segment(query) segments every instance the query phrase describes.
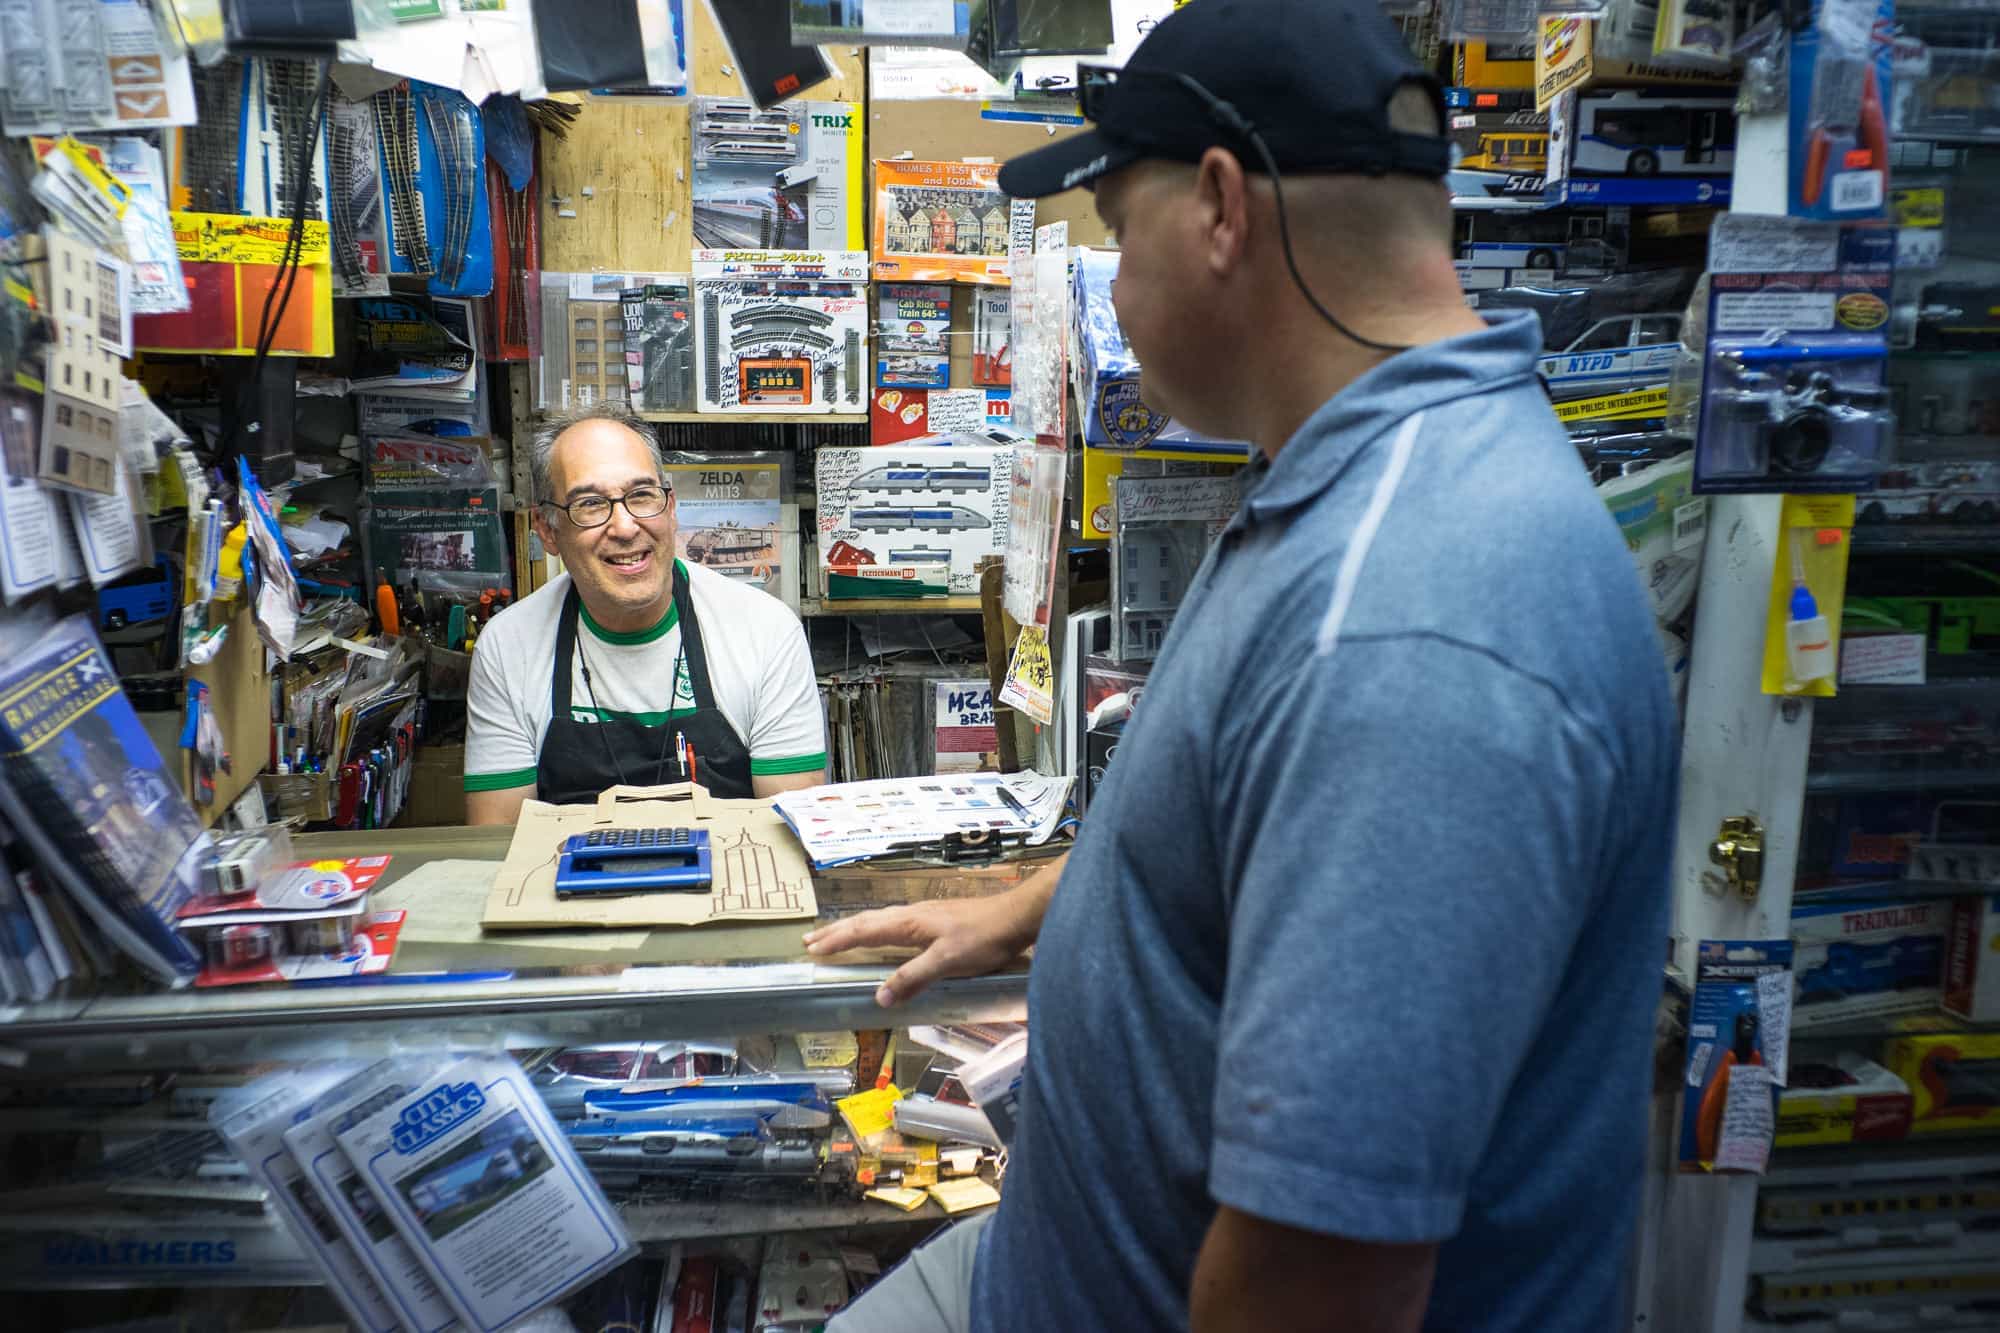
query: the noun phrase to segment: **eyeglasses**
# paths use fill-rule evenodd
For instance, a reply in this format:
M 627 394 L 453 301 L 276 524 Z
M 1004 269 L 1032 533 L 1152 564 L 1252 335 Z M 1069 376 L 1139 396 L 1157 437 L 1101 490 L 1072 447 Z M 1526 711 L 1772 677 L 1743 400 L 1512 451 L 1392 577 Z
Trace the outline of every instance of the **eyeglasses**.
M 643 485 L 632 488 L 620 496 L 585 495 L 567 504 L 550 501 L 542 502 L 549 507 L 562 511 L 573 526 L 579 529 L 594 529 L 609 523 L 614 506 L 622 504 L 631 518 L 638 521 L 653 518 L 666 512 L 672 489 L 656 485 Z

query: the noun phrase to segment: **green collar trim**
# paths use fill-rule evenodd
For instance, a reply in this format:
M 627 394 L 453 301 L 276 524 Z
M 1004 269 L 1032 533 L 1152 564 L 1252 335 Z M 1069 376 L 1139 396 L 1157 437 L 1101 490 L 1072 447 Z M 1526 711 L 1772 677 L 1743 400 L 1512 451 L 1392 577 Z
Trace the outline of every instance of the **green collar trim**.
M 580 618 L 594 637 L 608 644 L 624 646 L 639 645 L 656 641 L 674 629 L 678 623 L 678 607 L 671 602 L 664 616 L 654 625 L 647 629 L 627 632 L 613 631 L 601 627 L 590 614 L 587 605 L 582 605 L 580 600 Z M 674 565 L 682 578 L 686 577 L 683 563 L 676 558 Z

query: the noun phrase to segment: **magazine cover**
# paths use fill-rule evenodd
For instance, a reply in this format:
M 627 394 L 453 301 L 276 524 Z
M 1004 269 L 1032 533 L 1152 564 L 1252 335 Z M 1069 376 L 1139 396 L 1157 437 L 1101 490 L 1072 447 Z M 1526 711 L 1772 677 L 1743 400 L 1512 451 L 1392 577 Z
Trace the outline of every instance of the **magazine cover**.
M 65 854 L 93 901 L 78 904 L 95 917 L 116 919 L 108 929 L 148 972 L 169 983 L 183 984 L 199 971 L 200 956 L 172 925 L 181 907 L 198 891 L 198 851 L 207 844 L 202 824 L 126 698 L 86 616 L 62 619 L 0 669 L 0 753 L 10 785 Z
M 1033 200 L 1013 200 L 998 189 L 998 164 L 880 160 L 875 162 L 876 194 L 872 240 L 874 276 L 882 281 L 961 282 L 1004 286 L 1011 283 L 1008 260 L 1017 229 L 1025 243 L 1032 229 L 1035 205 Z
M 478 1333 L 501 1329 L 615 1268 L 636 1252 L 621 1220 L 579 1161 L 527 1078 L 513 1061 L 488 1058 L 456 1062 L 419 1083 L 420 1090 L 337 1135 L 336 1139 L 468 1328 Z

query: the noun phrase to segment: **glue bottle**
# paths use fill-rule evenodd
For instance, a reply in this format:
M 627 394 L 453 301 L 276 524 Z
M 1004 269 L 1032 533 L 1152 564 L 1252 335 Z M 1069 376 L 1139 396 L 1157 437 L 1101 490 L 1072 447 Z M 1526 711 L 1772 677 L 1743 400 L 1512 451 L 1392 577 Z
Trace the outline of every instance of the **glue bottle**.
M 1807 582 L 1800 537 L 1804 529 L 1792 528 L 1789 532 L 1793 582 L 1787 636 L 1787 678 L 1793 688 L 1801 688 L 1816 681 L 1833 677 L 1837 663 L 1827 619 L 1820 612 Z

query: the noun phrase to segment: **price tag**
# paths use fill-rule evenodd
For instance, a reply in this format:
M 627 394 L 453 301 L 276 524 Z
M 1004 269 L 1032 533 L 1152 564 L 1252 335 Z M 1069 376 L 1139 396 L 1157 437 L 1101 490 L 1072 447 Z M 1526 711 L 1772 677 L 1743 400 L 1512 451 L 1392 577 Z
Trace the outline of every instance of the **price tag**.
M 1730 1069 L 1721 1130 L 1714 1166 L 1714 1170 L 1762 1173 L 1767 1163 L 1775 1129 L 1771 1071 L 1761 1066 L 1737 1065 Z
M 1674 509 L 1673 549 L 1678 552 L 1698 547 L 1705 536 L 1707 516 L 1707 497 L 1696 497 Z
M 1926 636 L 1922 634 L 1892 634 L 1845 637 L 1841 640 L 1838 677 L 1841 684 L 1925 685 L 1926 681 Z

